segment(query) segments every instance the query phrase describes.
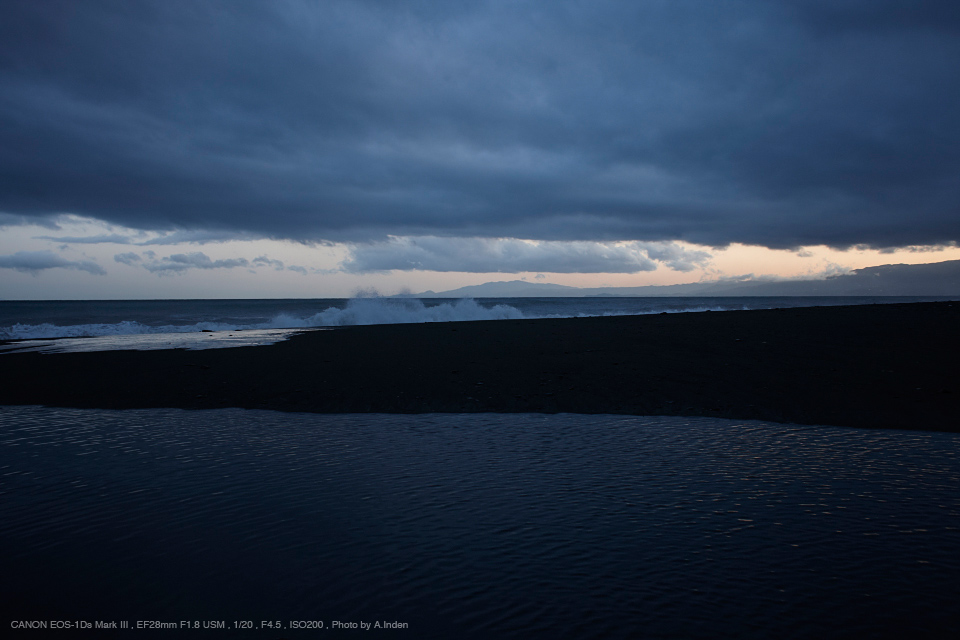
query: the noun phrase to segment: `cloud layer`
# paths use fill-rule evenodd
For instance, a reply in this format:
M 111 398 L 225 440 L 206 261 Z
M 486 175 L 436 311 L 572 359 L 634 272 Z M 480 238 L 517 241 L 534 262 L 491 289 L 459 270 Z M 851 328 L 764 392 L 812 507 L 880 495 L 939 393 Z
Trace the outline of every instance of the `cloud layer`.
M 238 236 L 366 242 L 393 236 L 455 236 L 569 241 L 682 240 L 709 245 L 743 242 L 783 248 L 811 244 L 894 246 L 946 243 L 960 239 L 960 16 L 955 1 L 783 0 L 481 3 L 277 2 L 44 2 L 9 0 L 0 10 L 0 223 L 29 219 L 48 224 L 56 213 L 71 212 L 138 229 L 176 229 L 192 238 Z M 353 259 L 364 268 L 377 260 L 366 250 Z
M 658 260 L 674 270 L 688 271 L 705 264 L 711 256 L 707 253 L 687 250 L 674 244 L 571 242 L 533 242 L 510 239 L 454 238 L 420 237 L 416 238 L 393 238 L 388 241 L 351 246 L 349 257 L 341 264 L 344 271 L 356 273 L 398 270 L 402 271 L 417 270 L 444 272 L 507 273 L 533 272 L 572 273 L 633 273 L 656 270 Z

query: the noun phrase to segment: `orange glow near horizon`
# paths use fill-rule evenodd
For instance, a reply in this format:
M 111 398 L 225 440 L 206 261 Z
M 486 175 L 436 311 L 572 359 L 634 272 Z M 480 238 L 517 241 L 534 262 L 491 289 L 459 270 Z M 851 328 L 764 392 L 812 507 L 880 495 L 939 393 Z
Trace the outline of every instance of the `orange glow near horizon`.
M 722 249 L 679 243 L 686 249 L 705 251 L 711 254 L 712 258 L 706 268 L 685 272 L 673 271 L 660 264 L 656 271 L 631 274 L 543 274 L 547 277 L 534 281 L 555 283 L 581 287 L 669 285 L 744 276 L 791 278 L 812 278 L 857 269 L 887 264 L 920 264 L 960 259 L 960 247 L 920 247 L 884 252 L 874 249 L 851 249 L 844 251 L 824 246 L 802 247 L 796 250 L 777 250 L 758 246 L 734 244 Z

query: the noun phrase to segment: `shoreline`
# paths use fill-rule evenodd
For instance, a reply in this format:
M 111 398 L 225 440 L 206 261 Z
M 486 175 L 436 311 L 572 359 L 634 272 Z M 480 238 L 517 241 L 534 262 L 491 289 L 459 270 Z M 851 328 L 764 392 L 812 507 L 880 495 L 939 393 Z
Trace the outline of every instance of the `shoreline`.
M 627 316 L 355 326 L 301 333 L 274 345 L 203 350 L 121 351 L 46 354 L 13 352 L 0 354 L 0 404 L 112 409 L 157 408 L 209 409 L 231 407 L 319 413 L 558 413 L 704 416 L 804 424 L 960 432 L 960 302 L 932 302 Z

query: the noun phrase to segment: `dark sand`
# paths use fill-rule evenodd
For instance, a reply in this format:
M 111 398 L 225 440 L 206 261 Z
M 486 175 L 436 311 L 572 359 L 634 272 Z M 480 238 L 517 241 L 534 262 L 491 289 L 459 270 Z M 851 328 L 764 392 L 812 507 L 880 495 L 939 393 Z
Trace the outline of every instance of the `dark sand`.
M 312 412 L 560 412 L 706 416 L 842 426 L 960 431 L 960 303 L 942 302 L 592 318 L 365 326 L 308 332 L 272 346 L 186 351 L 124 351 L 64 354 L 11 353 L 0 355 L 0 404 L 35 404 L 65 407 L 129 408 L 174 407 L 195 409 L 233 407 Z

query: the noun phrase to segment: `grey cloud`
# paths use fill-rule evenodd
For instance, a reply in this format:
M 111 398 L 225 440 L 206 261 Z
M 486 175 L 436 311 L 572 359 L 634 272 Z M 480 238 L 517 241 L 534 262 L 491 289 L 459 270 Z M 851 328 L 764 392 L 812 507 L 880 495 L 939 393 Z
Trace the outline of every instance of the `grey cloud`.
M 136 228 L 170 232 L 155 243 L 252 236 L 306 240 L 378 241 L 390 236 L 520 237 L 541 240 L 684 240 L 716 246 L 739 242 L 785 248 L 816 244 L 887 247 L 940 244 L 960 239 L 960 12 L 953 1 L 846 0 L 616 2 L 604 0 L 520 3 L 210 2 L 189 5 L 157 1 L 67 3 L 9 0 L 0 10 L 0 219 L 42 219 L 66 211 Z
M 284 270 L 291 271 L 305 275 L 307 274 L 307 270 L 304 266 L 295 265 L 285 266 L 284 262 L 276 259 L 271 259 L 266 256 L 260 256 L 252 260 L 253 266 L 266 266 L 271 267 L 276 271 L 282 271 Z
M 252 264 L 255 266 L 268 266 L 272 267 L 276 270 L 284 270 L 284 264 L 281 260 L 271 259 L 265 256 L 260 256 L 253 259 Z
M 250 262 L 245 258 L 213 260 L 201 251 L 187 254 L 174 254 L 143 265 L 147 270 L 159 274 L 180 273 L 192 269 L 218 269 L 223 268 L 227 269 L 250 266 Z
M 672 243 L 662 243 L 660 244 L 648 244 L 644 245 L 647 255 L 652 259 L 663 263 L 670 269 L 682 272 L 688 272 L 706 266 L 712 258 L 711 254 L 703 251 L 689 250 Z
M 223 269 L 268 267 L 280 271 L 286 268 L 282 261 L 263 256 L 259 256 L 251 260 L 244 258 L 234 258 L 213 260 L 203 252 L 182 253 L 158 258 L 153 250 L 144 251 L 147 260 L 137 253 L 131 252 L 118 254 L 113 257 L 116 262 L 134 266 L 141 266 L 147 270 L 160 275 L 177 274 L 193 269 Z M 298 266 L 288 266 L 285 270 L 306 274 L 306 268 Z
M 350 272 L 405 270 L 421 270 L 447 272 L 497 272 L 508 273 L 531 272 L 573 273 L 633 273 L 656 270 L 656 261 L 662 262 L 672 269 L 686 271 L 706 264 L 711 255 L 697 251 L 690 252 L 670 243 L 657 243 L 537 242 L 533 243 L 514 239 L 455 238 L 420 237 L 416 238 L 394 238 L 384 242 L 351 245 L 349 257 L 341 264 L 344 270 Z
M 114 255 L 114 260 L 119 263 L 128 265 L 133 266 L 138 264 L 142 262 L 141 256 L 136 253 L 132 252 L 128 252 L 124 253 Z
M 36 275 L 42 271 L 56 268 L 60 268 L 84 271 L 96 275 L 105 275 L 106 271 L 94 261 L 70 261 L 50 251 L 20 251 L 12 255 L 0 256 L 0 268 L 6 268 Z

